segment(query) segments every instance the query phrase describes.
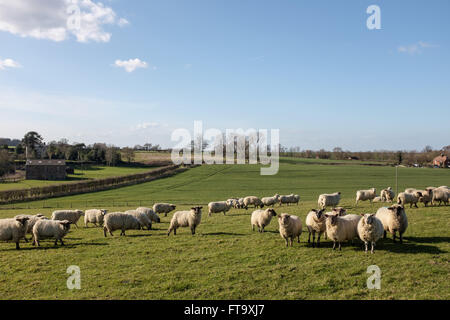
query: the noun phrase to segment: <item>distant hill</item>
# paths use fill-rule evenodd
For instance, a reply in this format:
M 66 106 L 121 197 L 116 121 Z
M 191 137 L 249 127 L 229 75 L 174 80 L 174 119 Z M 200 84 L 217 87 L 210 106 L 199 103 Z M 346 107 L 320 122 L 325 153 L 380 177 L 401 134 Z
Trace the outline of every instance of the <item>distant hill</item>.
M 21 142 L 21 140 L 17 139 L 4 138 L 0 138 L 0 145 L 16 146 L 20 144 Z

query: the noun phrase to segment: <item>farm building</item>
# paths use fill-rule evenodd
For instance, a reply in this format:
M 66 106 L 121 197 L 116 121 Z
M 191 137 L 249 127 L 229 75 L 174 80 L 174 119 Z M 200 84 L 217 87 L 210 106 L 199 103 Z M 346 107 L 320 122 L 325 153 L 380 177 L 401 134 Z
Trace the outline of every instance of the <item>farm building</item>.
M 440 155 L 433 159 L 433 166 L 442 167 L 446 168 L 450 166 L 450 158 L 447 156 L 443 154 Z
M 66 167 L 65 160 L 27 160 L 25 168 L 26 168 L 26 180 L 63 180 L 66 178 Z

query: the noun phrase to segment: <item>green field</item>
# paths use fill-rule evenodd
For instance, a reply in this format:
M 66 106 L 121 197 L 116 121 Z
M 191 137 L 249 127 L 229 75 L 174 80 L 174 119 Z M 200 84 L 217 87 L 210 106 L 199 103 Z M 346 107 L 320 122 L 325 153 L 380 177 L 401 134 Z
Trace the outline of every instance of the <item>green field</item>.
M 251 231 L 249 211 L 233 209 L 226 215 L 216 214 L 209 218 L 205 213 L 195 236 L 190 235 L 189 229 L 180 229 L 176 236 L 167 237 L 166 233 L 171 215 L 162 218 L 162 223 L 154 225 L 154 231 L 127 231 L 127 237 L 120 237 L 117 231 L 114 237 L 104 238 L 101 228 L 83 228 L 73 228 L 66 238 L 66 247 L 54 247 L 52 241 L 44 241 L 41 249 L 35 249 L 29 244 L 21 244 L 23 250 L 17 252 L 13 243 L 0 243 L 0 289 L 2 299 L 450 299 L 450 286 L 448 280 L 450 269 L 450 206 L 424 208 L 422 203 L 419 209 L 407 209 L 409 224 L 402 245 L 393 243 L 391 239 L 379 241 L 374 255 L 364 253 L 358 240 L 354 245 L 344 244 L 341 252 L 332 250 L 330 241 L 324 240 L 321 248 L 313 248 L 306 243 L 307 233 L 302 234 L 300 243 L 288 249 L 278 233 L 278 223 L 274 219 L 263 234 Z M 355 191 L 359 189 L 395 187 L 395 168 L 355 165 L 333 165 L 305 164 L 282 160 L 278 176 L 260 176 L 257 165 L 201 166 L 169 178 L 119 189 L 20 204 L 34 209 L 0 209 L 0 218 L 12 217 L 17 214 L 42 212 L 49 216 L 55 207 L 83 206 L 102 207 L 117 211 L 161 201 L 174 202 L 181 210 L 200 203 L 205 206 L 210 201 L 248 195 L 265 196 L 276 194 L 298 193 L 302 197 L 298 206 L 275 208 L 278 213 L 286 212 L 300 216 L 303 222 L 309 209 L 317 207 L 318 194 L 341 191 L 343 196 L 341 203 L 350 213 L 373 212 L 385 204 L 363 204 L 354 209 Z M 418 168 L 399 168 L 399 188 L 450 185 L 450 170 Z M 381 290 L 368 290 L 366 268 L 371 265 L 378 265 L 382 271 Z M 68 290 L 66 268 L 74 264 L 81 268 L 81 290 Z
M 75 169 L 74 174 L 67 175 L 67 179 L 63 181 L 57 180 L 23 180 L 16 182 L 0 182 L 0 191 L 15 189 L 24 189 L 64 183 L 70 183 L 77 182 L 82 180 L 97 179 L 140 173 L 156 169 L 143 166 L 123 166 L 117 167 L 101 166 L 97 166 L 89 166 L 82 169 Z

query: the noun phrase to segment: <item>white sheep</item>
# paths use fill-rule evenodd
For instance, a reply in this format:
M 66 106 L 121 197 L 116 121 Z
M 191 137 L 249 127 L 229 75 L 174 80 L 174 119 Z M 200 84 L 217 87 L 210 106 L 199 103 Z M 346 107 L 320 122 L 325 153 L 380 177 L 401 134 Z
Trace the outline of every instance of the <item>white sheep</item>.
M 397 204 L 399 204 L 404 206 L 409 203 L 411 208 L 414 203 L 414 205 L 417 209 L 418 208 L 417 203 L 422 195 L 419 191 L 418 192 L 417 190 L 412 193 L 402 192 L 398 194 L 397 199 Z
M 223 212 L 224 216 L 226 213 L 226 212 L 230 210 L 232 206 L 232 203 L 227 201 L 221 201 L 217 202 L 210 202 L 208 205 L 208 215 L 210 216 L 213 214 L 211 213 L 216 213 Z
M 404 242 L 403 241 L 403 234 L 406 230 L 408 226 L 408 220 L 403 206 L 399 205 L 393 205 L 390 207 L 382 207 L 377 211 L 375 216 L 382 222 L 384 230 L 384 238 L 386 238 L 387 231 L 393 235 L 393 240 L 395 243 L 396 233 L 397 232 L 399 233 L 400 243 Z
M 104 216 L 107 214 L 108 210 L 104 209 L 90 209 L 85 211 L 84 217 L 84 221 L 85 227 L 88 227 L 88 223 L 91 223 L 95 225 L 95 227 L 98 227 L 98 225 L 102 225 L 104 221 Z
M 279 196 L 279 201 L 280 207 L 282 204 L 286 204 L 288 205 L 291 203 L 297 203 L 297 205 L 300 199 L 300 197 L 299 195 L 291 194 L 289 195 L 283 195 Z
M 300 236 L 302 232 L 302 223 L 299 217 L 294 215 L 291 215 L 284 213 L 278 216 L 279 227 L 279 231 L 282 238 L 284 238 L 286 242 L 286 246 L 288 246 L 288 241 L 290 238 L 291 248 L 293 245 L 293 239 L 297 236 L 297 242 L 300 243 Z
M 345 216 L 347 213 L 346 209 L 342 207 L 336 207 L 334 208 L 333 208 L 331 213 L 327 213 L 330 214 L 336 214 L 340 216 Z
M 337 242 L 339 245 L 339 250 L 341 250 L 341 242 L 347 240 L 351 241 L 358 236 L 357 231 L 357 225 L 361 216 L 353 214 L 345 215 L 346 216 L 330 215 L 326 214 L 326 229 L 327 235 L 333 242 L 333 251 L 335 248 Z
M 237 208 L 235 209 L 239 208 L 239 205 L 238 198 L 231 198 L 226 201 L 226 202 L 231 205 L 232 208 Z
M 432 201 L 433 206 L 436 202 L 439 202 L 439 206 L 440 206 L 442 202 L 446 205 L 449 204 L 450 194 L 450 190 L 446 188 L 440 187 L 433 190 Z
M 265 210 L 254 210 L 251 216 L 251 222 L 253 232 L 254 230 L 255 225 L 257 227 L 259 232 L 263 233 L 266 226 L 270 224 L 272 217 L 277 215 L 274 209 L 272 208 L 268 208 Z
M 384 199 L 380 196 L 375 197 L 372 201 L 373 202 L 384 202 Z
M 127 214 L 123 212 L 115 212 L 109 213 L 104 217 L 104 224 L 103 228 L 105 238 L 108 231 L 112 237 L 113 236 L 112 232 L 116 230 L 121 230 L 121 236 L 124 235 L 126 230 L 141 230 L 141 225 L 137 219 L 133 215 Z
M 41 246 L 40 245 L 39 241 L 43 239 L 50 238 L 55 238 L 55 242 L 54 244 L 56 247 L 58 239 L 63 246 L 64 244 L 63 239 L 65 235 L 69 232 L 70 228 L 71 222 L 67 220 L 49 220 L 41 219 L 34 224 L 33 231 L 33 245 Z
M 78 229 L 77 223 L 80 217 L 84 215 L 83 211 L 81 210 L 75 209 L 77 210 L 58 210 L 53 212 L 51 218 L 53 220 L 61 220 L 59 221 L 68 220 L 71 224 L 75 224 Z
M 45 215 L 38 213 L 40 214 L 32 215 L 19 215 L 20 217 L 24 217 L 28 218 L 27 222 L 26 223 L 27 228 L 26 229 L 26 234 L 32 234 L 32 230 L 36 222 L 41 219 L 45 219 L 48 220 L 48 218 L 44 216 Z M 27 243 L 28 241 L 28 240 L 25 236 L 24 239 Z
M 253 205 L 255 209 L 256 208 L 258 207 L 263 208 L 264 206 L 264 205 L 261 200 L 261 199 L 257 198 L 259 197 L 253 196 L 248 196 L 243 199 L 244 207 L 247 210 L 249 206 L 249 205 Z
M 191 207 L 191 210 L 185 211 L 179 211 L 175 212 L 171 220 L 167 235 L 169 236 L 172 230 L 176 236 L 176 230 L 181 227 L 190 227 L 193 236 L 197 227 L 201 221 L 201 215 L 202 215 L 201 211 L 202 207 L 201 206 Z
M 412 188 L 408 188 L 403 192 L 408 193 L 413 193 L 418 189 Z
M 148 229 L 146 230 L 151 230 L 152 226 L 152 222 L 145 212 L 134 210 L 128 210 L 124 213 L 127 214 L 131 215 L 134 217 L 138 220 L 141 226 L 141 229 L 145 228 L 144 227 Z
M 238 201 L 238 208 L 244 208 L 244 198 L 239 198 Z
M 323 194 L 319 195 L 318 201 L 318 205 L 320 209 L 324 209 L 328 206 L 335 207 L 339 204 L 341 197 L 341 192 L 334 192 L 336 193 L 328 194 Z
M 427 207 L 428 203 L 431 203 L 432 201 L 433 191 L 429 189 L 424 189 L 426 190 L 417 190 L 421 195 L 419 198 L 419 202 L 424 203 L 424 206 Z
M 18 216 L 14 218 L 4 219 L 0 219 L 0 241 L 11 241 L 16 243 L 16 250 L 20 249 L 19 243 L 20 239 L 25 238 L 26 231 L 27 227 L 27 222 L 29 218 L 21 216 Z
M 164 213 L 166 215 L 164 215 L 166 218 L 167 214 L 176 209 L 176 205 L 171 204 L 167 203 L 155 203 L 153 206 L 153 211 L 158 214 L 160 213 Z
M 138 207 L 136 210 L 136 211 L 141 212 L 147 215 L 149 219 L 153 222 L 160 223 L 160 217 L 155 213 L 153 209 L 145 207 Z
M 324 214 L 324 209 L 319 210 L 313 209 L 307 215 L 305 223 L 309 233 L 308 239 L 308 243 L 310 243 L 311 234 L 313 235 L 313 239 L 312 246 L 315 247 L 315 237 L 316 233 L 318 234 L 317 245 L 318 248 L 320 245 L 320 238 L 323 233 L 326 232 L 326 217 Z
M 261 200 L 265 206 L 271 206 L 273 207 L 277 202 L 278 204 L 280 195 L 278 194 L 273 195 L 275 196 L 269 197 L 263 197 Z
M 369 200 L 371 204 L 372 202 L 372 201 L 376 196 L 376 188 L 370 188 L 372 189 L 364 190 L 358 190 L 356 193 L 356 201 L 355 206 L 357 206 L 358 202 L 361 201 L 365 201 Z
M 359 221 L 357 228 L 358 234 L 360 239 L 364 242 L 365 246 L 365 251 L 367 254 L 368 248 L 368 243 L 371 242 L 371 252 L 373 255 L 375 245 L 378 240 L 383 237 L 383 233 L 384 229 L 381 220 L 376 217 L 374 212 L 371 214 L 361 214 L 362 218 Z
M 395 194 L 391 187 L 388 187 L 388 188 L 381 190 L 380 196 L 382 200 L 382 201 L 386 202 L 390 202 L 392 203 L 395 197 Z

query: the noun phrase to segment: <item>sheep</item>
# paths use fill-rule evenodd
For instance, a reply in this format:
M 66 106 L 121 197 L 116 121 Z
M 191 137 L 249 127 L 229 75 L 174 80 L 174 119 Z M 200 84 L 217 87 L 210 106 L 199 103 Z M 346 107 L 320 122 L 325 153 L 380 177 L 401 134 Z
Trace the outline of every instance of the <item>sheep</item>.
M 442 202 L 446 205 L 449 204 L 450 194 L 450 190 L 440 187 L 433 190 L 432 201 L 433 206 L 436 202 L 439 202 L 439 206 L 440 206 Z
M 238 198 L 231 198 L 226 201 L 228 205 L 229 204 L 230 204 L 232 208 L 237 208 L 235 209 L 239 208 Z
M 244 208 L 244 198 L 239 198 L 238 201 L 237 207 L 240 208 Z
M 4 219 L 0 219 L 0 241 L 11 241 L 16 243 L 16 249 L 19 250 L 20 248 L 19 243 L 20 239 L 25 238 L 25 233 L 26 235 L 28 217 L 18 216 L 14 218 Z
M 125 236 L 125 230 L 141 230 L 141 225 L 138 219 L 133 216 L 133 215 L 122 212 L 114 212 L 112 213 L 108 213 L 104 218 L 104 224 L 103 229 L 105 238 L 108 231 L 112 237 L 113 235 L 113 231 L 121 229 L 121 235 Z
M 58 239 L 63 247 L 64 246 L 63 237 L 69 232 L 72 222 L 68 220 L 49 220 L 41 219 L 34 224 L 33 231 L 33 246 L 37 245 L 39 248 L 41 239 L 50 238 L 55 238 L 55 247 L 57 244 Z
M 190 227 L 192 235 L 196 234 L 195 233 L 196 227 L 200 224 L 201 220 L 201 214 L 202 216 L 201 209 L 204 208 L 200 206 L 196 206 L 191 208 L 191 210 L 185 211 L 179 211 L 175 212 L 171 220 L 167 235 L 169 236 L 172 230 L 173 230 L 175 236 L 177 228 L 182 227 Z
M 107 214 L 108 210 L 104 209 L 90 209 L 85 211 L 84 218 L 84 223 L 86 228 L 88 227 L 88 223 L 92 223 L 97 227 L 99 226 L 96 224 L 102 225 L 104 221 L 104 216 Z
M 136 211 L 141 212 L 147 215 L 149 219 L 153 222 L 160 223 L 160 217 L 155 213 L 153 209 L 145 207 L 138 207 L 136 210 Z
M 432 197 L 433 193 L 430 189 L 425 189 L 427 190 L 417 190 L 421 195 L 418 201 L 424 203 L 424 206 L 427 207 L 428 203 L 430 203 L 432 201 Z
M 254 196 L 246 196 L 243 201 L 244 207 L 247 211 L 249 205 L 254 205 L 254 208 L 258 208 L 257 207 L 263 208 L 264 206 L 264 205 L 260 199 L 258 197 Z
M 384 199 L 380 196 L 375 197 L 372 201 L 375 202 L 384 202 Z
M 297 203 L 297 206 L 300 199 L 300 197 L 299 195 L 291 194 L 289 195 L 283 195 L 279 196 L 279 202 L 280 206 L 285 203 L 285 204 L 289 205 L 291 203 Z
M 396 239 L 396 232 L 399 232 L 400 243 L 403 243 L 403 234 L 406 230 L 408 226 L 408 221 L 403 205 L 393 205 L 389 207 L 383 207 L 379 209 L 376 213 L 375 217 L 379 219 L 382 222 L 384 230 L 384 238 L 386 238 L 387 232 L 391 233 L 393 236 L 393 241 L 396 242 L 395 237 Z
M 146 230 L 151 230 L 152 226 L 152 222 L 146 213 L 141 211 L 133 210 L 124 211 L 126 212 L 124 213 L 127 214 L 131 215 L 136 218 L 139 222 L 141 226 L 141 229 L 145 228 L 144 227 L 148 229 Z
M 271 206 L 273 207 L 277 202 L 278 204 L 279 200 L 280 195 L 278 194 L 273 195 L 275 196 L 269 197 L 265 197 L 261 199 L 261 200 L 265 206 Z
M 403 205 L 403 206 L 409 203 L 411 208 L 413 204 L 414 204 L 416 208 L 418 208 L 417 203 L 418 202 L 420 197 L 422 197 L 422 196 L 421 192 L 417 191 L 414 191 L 414 193 L 410 193 L 402 192 L 398 194 L 397 199 L 397 204 Z
M 346 212 L 347 212 L 345 208 L 341 207 L 335 207 L 334 209 L 333 207 L 331 214 L 336 214 L 340 216 L 343 216 L 347 214 Z
M 210 216 L 213 214 L 211 213 L 216 213 L 223 212 L 224 215 L 226 215 L 226 212 L 230 210 L 232 206 L 231 202 L 225 201 L 221 201 L 217 202 L 210 202 L 208 205 L 208 215 Z
M 333 250 L 335 250 L 336 242 L 339 244 L 339 250 L 341 250 L 341 242 L 347 240 L 351 241 L 358 236 L 357 231 L 357 225 L 361 217 L 358 215 L 352 214 L 344 216 L 333 215 L 325 214 L 326 218 L 326 231 L 328 236 L 333 242 Z
M 328 206 L 334 207 L 338 205 L 341 197 L 341 192 L 334 192 L 336 193 L 328 194 L 323 194 L 319 195 L 318 202 L 319 207 L 320 209 L 324 209 Z
M 319 210 L 313 209 L 307 215 L 305 223 L 309 233 L 308 242 L 309 244 L 310 242 L 311 234 L 313 235 L 313 239 L 312 246 L 315 247 L 315 234 L 318 233 L 317 246 L 318 248 L 320 245 L 320 238 L 323 233 L 326 232 L 326 217 L 324 214 L 324 209 Z
M 296 203 L 298 205 L 300 198 L 300 196 L 296 194 L 292 195 L 290 199 L 291 201 L 291 203 Z
M 418 189 L 413 188 L 408 188 L 403 192 L 412 194 Z
M 291 248 L 293 245 L 293 239 L 297 236 L 297 242 L 300 243 L 300 236 L 302 232 L 302 223 L 299 217 L 294 215 L 291 215 L 284 213 L 278 216 L 279 230 L 281 237 L 285 239 L 286 243 L 286 247 L 288 247 L 288 240 L 290 237 Z
M 388 188 L 381 190 L 380 196 L 382 200 L 382 201 L 386 202 L 390 202 L 392 203 L 395 197 L 395 194 L 391 187 L 388 187 Z
M 26 223 L 26 234 L 32 234 L 32 230 L 36 222 L 41 219 L 45 219 L 47 220 L 49 219 L 42 214 L 39 213 L 35 215 L 19 215 L 20 217 L 24 217 L 28 218 L 27 222 Z M 28 241 L 28 240 L 25 235 L 24 238 L 24 239 L 27 243 Z
M 371 204 L 372 202 L 372 201 L 376 196 L 376 188 L 370 188 L 372 189 L 364 190 L 358 190 L 356 193 L 356 201 L 355 205 L 356 207 L 359 201 L 364 201 L 369 200 Z
M 252 231 L 254 231 L 254 227 L 257 226 L 260 233 L 263 233 L 266 226 L 270 224 L 272 217 L 277 215 L 274 209 L 272 208 L 268 208 L 265 210 L 256 210 L 252 212 L 251 219 Z
M 357 230 L 359 238 L 364 242 L 365 246 L 365 252 L 368 253 L 368 243 L 371 242 L 371 252 L 373 255 L 375 245 L 378 240 L 383 236 L 384 228 L 382 223 L 380 219 L 375 216 L 375 212 L 371 214 L 361 214 L 362 218 L 358 221 Z
M 164 215 L 166 218 L 167 214 L 176 209 L 176 205 L 165 203 L 155 203 L 153 206 L 153 211 L 158 214 L 160 213 L 164 213 L 166 215 Z
M 83 211 L 77 209 L 75 210 L 58 210 L 53 212 L 51 218 L 53 220 L 58 220 L 62 221 L 63 220 L 68 220 L 71 224 L 75 224 L 75 225 L 78 229 L 77 223 L 80 217 L 84 215 Z

